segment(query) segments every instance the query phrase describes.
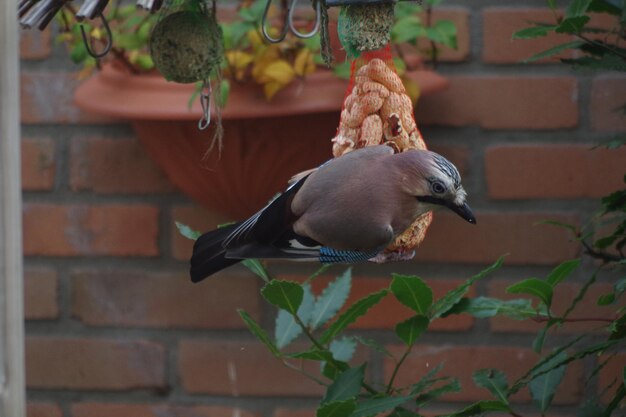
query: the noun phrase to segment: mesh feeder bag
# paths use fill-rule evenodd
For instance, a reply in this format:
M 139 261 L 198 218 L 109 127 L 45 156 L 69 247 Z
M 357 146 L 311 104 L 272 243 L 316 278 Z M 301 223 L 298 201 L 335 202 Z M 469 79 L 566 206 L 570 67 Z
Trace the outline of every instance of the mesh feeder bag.
M 390 47 L 388 43 L 383 48 L 376 51 L 361 53 L 359 57 L 353 60 L 350 82 L 344 102 L 337 134 L 332 140 L 333 146 L 333 155 L 337 157 L 358 148 L 383 144 L 391 146 L 396 153 L 414 149 L 426 150 L 426 145 L 414 119 L 413 103 L 407 93 L 403 83 L 394 66 Z M 413 224 L 380 254 L 370 260 L 376 262 L 385 262 L 393 260 L 408 260 L 414 256 L 414 248 L 418 246 L 425 237 L 427 229 L 432 220 L 432 213 L 429 212 L 417 218 Z
M 382 48 L 389 43 L 391 36 L 391 29 L 394 23 L 394 11 L 395 3 L 391 2 L 382 2 L 384 3 L 367 4 L 359 5 L 359 4 L 343 6 L 341 9 L 338 21 L 338 35 L 341 43 L 349 57 L 354 58 L 358 57 L 362 52 L 374 51 Z

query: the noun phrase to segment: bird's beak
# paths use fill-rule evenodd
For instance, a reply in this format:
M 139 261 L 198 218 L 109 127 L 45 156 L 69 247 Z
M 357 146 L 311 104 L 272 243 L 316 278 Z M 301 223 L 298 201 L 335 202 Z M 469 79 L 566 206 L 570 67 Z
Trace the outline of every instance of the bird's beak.
M 467 221 L 472 224 L 476 224 L 476 219 L 471 209 L 467 203 L 463 203 L 462 205 L 457 205 L 453 203 L 449 203 L 445 206 L 454 212 Z

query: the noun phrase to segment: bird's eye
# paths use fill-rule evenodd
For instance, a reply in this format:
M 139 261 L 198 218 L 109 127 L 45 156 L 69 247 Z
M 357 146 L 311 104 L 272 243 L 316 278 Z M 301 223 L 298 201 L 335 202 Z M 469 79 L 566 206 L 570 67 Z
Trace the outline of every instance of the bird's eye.
M 444 186 L 442 182 L 438 181 L 434 181 L 431 185 L 431 189 L 434 194 L 441 194 L 445 192 L 446 191 L 446 187 Z

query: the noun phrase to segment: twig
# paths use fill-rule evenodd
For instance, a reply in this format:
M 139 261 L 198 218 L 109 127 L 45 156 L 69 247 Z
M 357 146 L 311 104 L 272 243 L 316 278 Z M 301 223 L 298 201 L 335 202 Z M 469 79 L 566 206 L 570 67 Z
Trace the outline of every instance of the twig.
M 436 69 L 438 65 L 438 49 L 435 42 L 432 40 L 430 40 L 430 44 L 432 55 L 432 61 L 433 69 Z M 426 27 L 429 28 L 432 26 L 432 5 L 429 4 L 426 9 Z
M 406 350 L 403 355 L 400 359 L 396 364 L 389 382 L 386 389 L 386 393 L 390 395 L 393 385 L 393 383 L 395 379 L 400 367 L 406 359 L 410 353 L 412 349 L 413 345 L 410 345 Z
M 592 317 L 588 318 L 587 317 L 581 318 L 553 318 L 542 316 L 534 316 L 536 317 L 531 317 L 531 321 L 532 320 L 539 323 L 546 322 L 553 320 L 559 321 L 563 323 L 570 322 L 605 322 L 610 323 L 614 321 L 614 319 L 596 317 Z
M 328 387 L 328 384 L 318 378 L 314 375 L 308 372 L 301 367 L 296 366 L 289 362 L 283 359 L 283 364 L 288 368 L 299 372 L 302 374 L 306 377 L 323 386 Z
M 601 260 L 605 263 L 616 262 L 621 262 L 624 258 L 620 256 L 611 254 L 605 252 L 601 252 L 597 251 L 590 246 L 587 242 L 583 240 L 582 244 L 585 249 L 585 253 L 593 258 Z

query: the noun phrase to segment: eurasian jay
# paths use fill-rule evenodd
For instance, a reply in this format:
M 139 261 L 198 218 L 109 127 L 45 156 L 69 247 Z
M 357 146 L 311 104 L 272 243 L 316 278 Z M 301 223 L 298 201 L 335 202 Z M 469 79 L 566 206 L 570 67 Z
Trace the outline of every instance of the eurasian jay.
M 193 249 L 190 272 L 192 281 L 197 282 L 231 265 L 249 258 L 302 259 L 318 260 L 323 263 L 349 263 L 368 260 L 380 253 L 420 215 L 440 207 L 446 207 L 474 225 L 476 220 L 466 201 L 466 193 L 461 184 L 461 178 L 455 166 L 439 154 L 424 150 L 411 150 L 396 154 L 390 146 L 381 145 L 362 148 L 331 160 L 295 181 L 285 192 L 247 220 L 211 231 L 198 238 Z

